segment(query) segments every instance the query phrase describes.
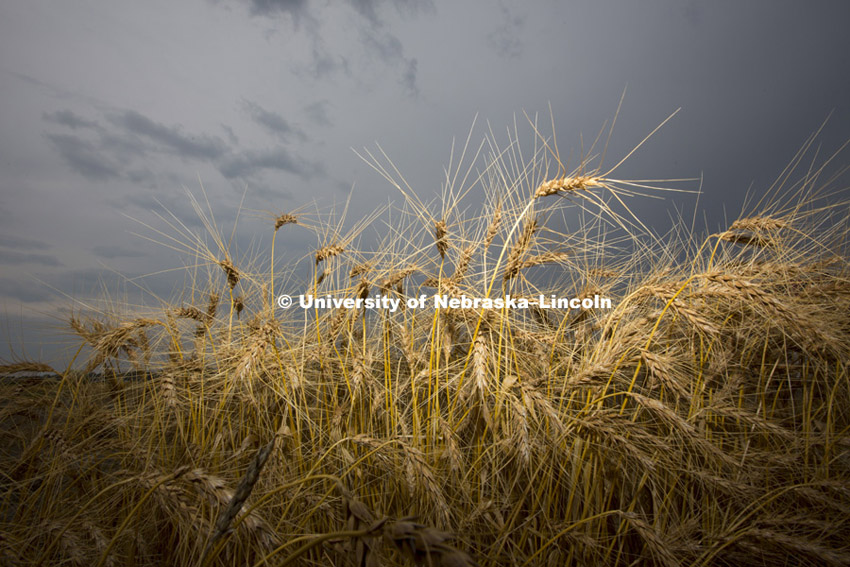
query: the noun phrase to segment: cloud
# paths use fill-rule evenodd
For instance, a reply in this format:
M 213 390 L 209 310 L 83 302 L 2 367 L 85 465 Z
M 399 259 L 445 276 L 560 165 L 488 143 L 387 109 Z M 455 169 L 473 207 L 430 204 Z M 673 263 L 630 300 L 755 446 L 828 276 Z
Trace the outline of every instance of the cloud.
M 329 109 L 330 103 L 326 100 L 314 102 L 304 107 L 304 112 L 315 124 L 323 126 L 331 126 L 332 124 L 329 117 Z
M 379 15 L 379 6 L 388 3 L 382 0 L 349 0 L 349 4 L 365 19 L 377 27 L 383 26 L 384 24 Z M 432 13 L 435 12 L 433 2 L 425 0 L 391 0 L 390 4 L 393 4 L 399 13 L 417 16 L 420 11 L 424 11 Z
M 42 115 L 45 121 L 64 125 L 74 129 L 85 126 L 96 129 L 96 140 L 91 141 L 77 135 L 67 134 L 46 134 L 53 146 L 70 166 L 78 173 L 89 179 L 100 181 L 123 177 L 135 184 L 153 188 L 158 186 L 157 179 L 162 172 L 151 169 L 152 165 L 132 164 L 151 153 L 164 154 L 180 158 L 215 163 L 233 155 L 231 147 L 219 137 L 205 134 L 194 135 L 185 133 L 180 125 L 166 125 L 156 122 L 134 110 L 126 110 L 106 115 L 106 127 L 99 126 L 96 122 L 86 121 L 70 111 L 61 111 Z M 284 128 L 282 123 L 272 121 L 277 115 L 257 112 L 258 117 L 266 120 L 270 127 Z M 225 132 L 235 139 L 232 129 L 226 128 Z M 299 130 L 293 129 L 297 136 L 301 134 Z
M 7 235 L 0 234 L 0 246 L 24 250 L 33 250 L 38 249 L 43 250 L 49 248 L 48 244 L 40 240 L 28 239 L 6 234 Z
M 59 124 L 71 128 L 72 130 L 83 129 L 96 129 L 100 127 L 96 121 L 91 121 L 81 117 L 67 109 L 49 113 L 43 113 L 43 119 L 48 122 Z
M 502 58 L 516 58 L 520 57 L 522 53 L 523 45 L 519 38 L 523 36 L 523 29 L 527 16 L 513 14 L 504 3 L 500 2 L 500 10 L 502 15 L 503 23 L 495 30 L 488 34 L 487 39 L 491 45 Z
M 223 155 L 227 150 L 227 146 L 220 138 L 203 135 L 199 136 L 185 135 L 179 126 L 167 126 L 160 124 L 133 110 L 129 110 L 109 118 L 111 122 L 123 128 L 128 132 L 145 137 L 175 152 L 179 155 L 186 158 L 197 158 L 213 160 Z
M 378 26 L 382 25 L 377 13 L 377 6 L 378 2 L 375 0 L 349 0 L 349 4 L 363 17 L 369 21 L 374 25 Z
M 114 245 L 99 245 L 92 248 L 92 252 L 97 256 L 109 259 L 120 257 L 139 257 L 146 256 L 146 254 L 137 250 L 133 250 Z
M 281 115 L 263 108 L 254 102 L 248 101 L 243 101 L 243 107 L 245 111 L 253 121 L 272 134 L 283 140 L 287 140 L 293 136 L 298 137 L 301 141 L 305 141 L 307 137 L 303 131 L 292 125 Z
M 234 146 L 238 145 L 239 140 L 234 131 L 230 126 L 221 123 L 220 127 L 224 130 L 228 137 L 229 142 Z
M 401 66 L 403 70 L 399 82 L 413 96 L 418 95 L 417 76 L 417 61 L 414 57 L 409 59 L 404 56 L 404 49 L 400 40 L 392 34 L 379 34 L 373 31 L 362 30 L 361 36 L 363 43 L 367 50 L 373 53 L 387 65 L 393 67 Z
M 159 123 L 132 109 L 106 115 L 106 128 L 98 127 L 95 142 L 73 134 L 48 134 L 47 137 L 67 163 L 78 173 L 89 179 L 98 181 L 123 178 L 136 185 L 154 189 L 161 186 L 159 179 L 165 174 L 153 161 L 146 165 L 137 161 L 153 153 L 212 163 L 226 179 L 254 177 L 264 170 L 285 171 L 305 178 L 324 171 L 320 164 L 298 158 L 284 149 L 250 149 L 238 151 L 218 136 L 187 134 L 180 126 Z M 264 129 L 282 140 L 297 139 L 304 142 L 308 137 L 302 130 L 279 114 L 268 110 L 251 101 L 243 101 L 243 108 L 250 118 Z M 78 127 L 82 119 L 68 110 L 43 116 L 45 121 Z M 236 136 L 230 127 L 221 125 L 228 137 L 235 140 Z
M 383 61 L 391 63 L 403 59 L 403 46 L 398 38 L 390 34 L 383 34 L 379 35 L 363 30 L 362 35 L 363 42 L 367 49 L 378 56 Z
M 348 4 L 360 18 L 360 23 L 355 21 L 354 25 L 361 31 L 361 43 L 367 51 L 376 54 L 388 66 L 400 69 L 401 75 L 398 82 L 412 95 L 418 95 L 417 76 L 417 59 L 405 57 L 401 41 L 394 35 L 388 31 L 388 26 L 382 14 L 384 5 L 392 5 L 401 15 L 414 17 L 422 13 L 436 13 L 433 2 L 424 0 L 348 0 Z M 325 35 L 323 31 L 324 14 L 310 13 L 307 0 L 249 0 L 251 15 L 275 18 L 283 14 L 290 16 L 297 26 L 302 17 L 309 23 L 305 26 L 311 42 L 310 62 L 307 67 L 309 75 L 317 79 L 325 77 L 338 70 L 349 72 L 349 59 L 344 56 L 331 53 L 325 46 Z M 323 10 L 334 10 L 338 8 L 338 3 L 324 4 Z
M 44 266 L 55 267 L 64 265 L 59 259 L 52 255 L 33 253 L 25 253 L 8 250 L 0 250 L 0 265 L 12 265 L 35 264 Z
M 51 294 L 41 286 L 33 285 L 33 282 L 9 278 L 0 278 L 0 296 L 12 298 L 25 303 L 33 303 L 48 300 Z
M 418 94 L 417 79 L 418 62 L 416 58 L 405 60 L 405 70 L 403 73 L 400 81 L 402 85 L 409 93 L 414 95 Z
M 283 148 L 264 150 L 250 150 L 226 159 L 219 166 L 219 170 L 227 179 L 232 179 L 249 177 L 266 169 L 284 171 L 302 177 L 309 177 L 322 171 L 321 165 L 298 159 Z
M 157 180 L 157 176 L 149 168 L 140 168 L 127 171 L 126 178 L 133 183 L 150 189 L 155 189 L 159 186 Z
M 305 66 L 296 65 L 293 70 L 296 75 L 302 77 L 306 75 L 314 79 L 320 79 L 329 76 L 339 70 L 347 75 L 351 75 L 349 59 L 341 55 L 330 53 L 321 40 L 318 35 L 313 35 L 311 39 L 312 43 L 311 52 L 310 63 Z M 306 66 L 306 73 L 303 71 Z
M 283 14 L 288 14 L 296 25 L 300 19 L 306 13 L 308 0 L 249 0 L 249 5 L 250 13 L 255 16 L 274 17 Z
M 92 143 L 77 136 L 57 134 L 50 134 L 46 136 L 72 169 L 90 180 L 101 181 L 119 177 L 119 168 L 100 152 L 95 147 Z
M 415 15 L 421 11 L 434 12 L 433 2 L 429 0 L 391 0 L 387 2 L 380 0 L 349 0 L 348 2 L 359 15 L 374 25 L 379 26 L 384 25 L 379 14 L 381 4 L 391 3 L 400 13 Z M 287 14 L 297 26 L 301 19 L 309 16 L 308 0 L 247 0 L 251 15 L 272 18 Z M 331 3 L 332 8 L 335 3 Z
M 124 132 L 114 132 L 102 131 L 100 134 L 99 147 L 102 152 L 111 154 L 119 163 L 126 164 L 135 159 L 146 157 L 152 147 L 137 136 L 132 135 L 128 135 Z

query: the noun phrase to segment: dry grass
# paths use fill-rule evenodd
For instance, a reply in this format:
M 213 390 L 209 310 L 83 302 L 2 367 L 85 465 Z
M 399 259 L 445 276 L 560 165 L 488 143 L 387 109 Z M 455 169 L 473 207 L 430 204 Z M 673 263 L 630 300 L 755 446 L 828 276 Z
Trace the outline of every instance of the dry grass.
M 440 210 L 419 201 L 392 165 L 371 164 L 407 197 L 376 251 L 359 248 L 357 238 L 371 216 L 344 234 L 341 223 L 298 213 L 273 217 L 276 230 L 315 230 L 319 244 L 304 258 L 314 277 L 303 283 L 271 260 L 233 257 L 210 215 L 198 210 L 218 249 L 212 250 L 174 224 L 177 238 L 155 229 L 162 241 L 195 256 L 183 295 L 155 313 L 78 312 L 68 323 L 83 345 L 74 370 L 41 381 L 4 379 L 0 416 L 0 511 L 0 562 L 12 565 L 410 565 L 464 567 L 475 565 L 674 566 L 849 565 L 850 561 L 850 279 L 846 202 L 824 201 L 815 165 L 795 185 L 786 171 L 782 188 L 721 232 L 700 240 L 690 227 L 680 226 L 662 244 L 625 207 L 626 199 L 653 188 L 619 179 L 587 158 L 568 176 L 555 145 L 536 131 L 530 155 L 516 142 L 501 150 L 494 141 L 478 175 L 449 171 Z M 610 297 L 612 309 L 307 310 L 274 308 L 273 295 L 316 292 L 336 297 L 365 298 L 378 293 L 403 300 L 437 292 L 454 297 Z M 459 199 L 473 187 L 484 196 L 482 210 L 472 216 Z M 52 370 L 36 362 L 0 365 L 0 373 Z

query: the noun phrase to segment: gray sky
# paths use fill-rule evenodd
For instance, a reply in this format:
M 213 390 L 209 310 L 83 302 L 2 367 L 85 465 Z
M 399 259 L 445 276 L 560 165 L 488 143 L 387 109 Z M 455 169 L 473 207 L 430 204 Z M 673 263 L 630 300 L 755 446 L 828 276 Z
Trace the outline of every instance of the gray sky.
M 201 179 L 219 223 L 229 230 L 246 187 L 243 209 L 285 212 L 309 202 L 343 203 L 354 185 L 351 220 L 401 196 L 351 151 L 381 145 L 424 200 L 440 189 L 453 138 L 464 141 L 477 113 L 473 142 L 483 139 L 488 123 L 499 137 L 525 111 L 547 122 L 551 102 L 562 153 L 580 152 L 580 135 L 590 140 L 614 113 L 624 88 L 626 94 L 608 154 L 616 161 L 676 109 L 682 110 L 617 172 L 621 178 L 674 178 L 703 176 L 702 208 L 712 228 L 740 212 L 746 191 L 758 196 L 768 187 L 806 139 L 833 112 L 820 140 L 826 156 L 850 138 L 850 6 L 847 2 L 751 1 L 478 1 L 352 0 L 336 2 L 305 0 L 47 1 L 0 2 L 0 340 L 0 356 L 10 359 L 9 347 L 29 357 L 62 360 L 56 349 L 71 344 L 49 328 L 61 326 L 71 303 L 62 293 L 89 295 L 104 274 L 142 275 L 180 266 L 187 259 L 130 233 L 146 231 L 124 215 L 163 226 L 150 211 L 166 208 L 187 222 L 197 222 L 184 187 L 198 194 Z M 269 238 L 269 219 L 240 217 L 240 243 Z M 678 200 L 636 207 L 661 231 Z M 163 295 L 182 286 L 182 276 L 165 274 L 150 284 Z M 304 233 L 287 242 L 300 255 L 316 242 Z

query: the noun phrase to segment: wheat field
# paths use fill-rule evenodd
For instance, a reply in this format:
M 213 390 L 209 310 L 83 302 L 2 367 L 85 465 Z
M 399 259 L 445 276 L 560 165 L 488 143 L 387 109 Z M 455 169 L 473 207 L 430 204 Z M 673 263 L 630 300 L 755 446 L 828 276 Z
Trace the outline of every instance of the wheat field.
M 207 233 L 200 236 L 166 213 L 146 228 L 149 238 L 187 254 L 182 294 L 143 311 L 104 300 L 102 309 L 77 308 L 67 324 L 79 348 L 69 369 L 52 369 L 33 361 L 7 361 L 2 373 L 51 370 L 55 378 L 24 382 L 3 378 L 0 411 L 0 562 L 4 565 L 217 565 L 668 566 L 849 565 L 850 557 L 850 272 L 848 268 L 848 203 L 837 198 L 824 164 L 810 159 L 813 137 L 762 200 L 720 232 L 700 231 L 684 219 L 659 236 L 632 212 L 633 203 L 661 196 L 685 183 L 616 179 L 619 165 L 604 167 L 604 146 L 587 151 L 572 170 L 562 162 L 555 138 L 543 136 L 535 125 L 527 148 L 518 133 L 503 147 L 490 135 L 477 148 L 467 140 L 457 164 L 448 166 L 439 200 L 423 202 L 382 150 L 362 155 L 403 197 L 373 247 L 360 245 L 381 211 L 345 228 L 343 220 L 306 209 L 258 216 L 251 223 L 274 237 L 268 252 L 238 255 L 201 200 L 191 199 Z M 444 309 L 407 307 L 403 300 L 436 294 L 457 298 L 607 297 L 613 305 L 606 308 Z M 282 293 L 353 299 L 380 296 L 402 300 L 398 309 L 279 308 L 276 297 Z M 274 261 L 292 230 L 315 235 L 316 245 L 293 264 Z

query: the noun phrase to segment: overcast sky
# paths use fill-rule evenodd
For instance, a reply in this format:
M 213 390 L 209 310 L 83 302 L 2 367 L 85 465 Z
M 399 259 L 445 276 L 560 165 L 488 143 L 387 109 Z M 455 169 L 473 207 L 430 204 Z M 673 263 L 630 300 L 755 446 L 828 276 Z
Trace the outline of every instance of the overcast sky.
M 850 3 L 843 1 L 608 1 L 224 0 L 26 2 L 0 1 L 0 339 L 0 357 L 11 359 L 10 344 L 16 354 L 57 361 L 55 334 L 43 324 L 61 326 L 71 303 L 63 294 L 89 294 L 101 276 L 116 272 L 132 277 L 182 265 L 179 255 L 130 233 L 146 231 L 126 216 L 159 225 L 152 212 L 166 208 L 188 223 L 194 218 L 185 187 L 198 194 L 202 181 L 218 222 L 229 230 L 244 192 L 243 210 L 285 212 L 314 200 L 325 206 L 354 194 L 351 220 L 401 196 L 351 151 L 382 146 L 425 201 L 439 191 L 453 138 L 464 141 L 477 114 L 473 142 L 481 140 L 490 126 L 498 137 L 517 119 L 522 131 L 523 112 L 547 118 L 551 102 L 561 153 L 579 153 L 581 136 L 591 139 L 614 114 L 624 89 L 626 93 L 608 154 L 617 160 L 676 109 L 678 114 L 622 166 L 621 178 L 704 177 L 700 204 L 712 229 L 740 212 L 745 193 L 763 194 L 809 135 L 832 113 L 820 139 L 826 156 L 850 138 Z M 240 242 L 269 237 L 269 219 L 240 217 Z M 658 230 L 678 204 L 672 199 L 647 211 Z M 303 234 L 287 241 L 305 254 L 316 239 Z M 171 283 L 158 279 L 163 294 Z

